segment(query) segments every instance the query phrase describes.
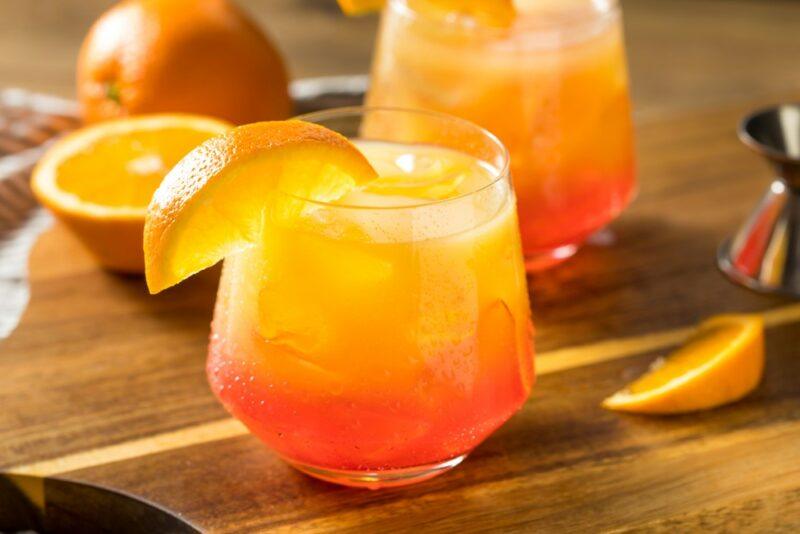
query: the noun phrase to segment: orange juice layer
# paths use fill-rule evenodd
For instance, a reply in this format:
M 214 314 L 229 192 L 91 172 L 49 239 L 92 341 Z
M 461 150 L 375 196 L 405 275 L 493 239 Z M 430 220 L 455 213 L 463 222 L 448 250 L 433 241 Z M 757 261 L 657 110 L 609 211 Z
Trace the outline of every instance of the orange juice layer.
M 438 110 L 467 118 L 497 134 L 510 151 L 512 173 L 518 201 L 524 251 L 529 255 L 580 242 L 615 217 L 629 201 L 635 188 L 633 137 L 624 50 L 618 13 L 592 13 L 588 1 L 572 0 L 517 2 L 518 18 L 510 31 L 443 24 L 422 13 L 411 14 L 402 0 L 392 0 L 383 16 L 368 104 Z
M 465 155 L 441 148 L 368 142 L 358 144 L 382 177 L 364 190 L 351 193 L 338 207 L 295 200 L 294 209 L 274 214 L 266 228 L 264 243 L 226 260 L 213 325 L 208 372 L 211 386 L 226 407 L 272 448 L 291 461 L 332 469 L 375 470 L 417 466 L 442 461 L 467 453 L 523 405 L 533 382 L 532 328 L 513 197 L 506 180 L 493 181 L 494 170 Z M 463 196 L 483 185 L 481 192 Z

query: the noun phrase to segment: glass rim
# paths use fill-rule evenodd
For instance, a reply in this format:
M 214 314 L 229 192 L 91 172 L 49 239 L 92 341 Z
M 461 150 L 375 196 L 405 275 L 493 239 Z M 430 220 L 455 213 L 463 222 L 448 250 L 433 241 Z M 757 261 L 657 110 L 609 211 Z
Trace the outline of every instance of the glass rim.
M 486 183 L 474 189 L 449 198 L 437 199 L 420 199 L 419 203 L 399 205 L 385 205 L 377 206 L 346 204 L 335 201 L 321 201 L 286 192 L 280 193 L 295 199 L 312 204 L 328 208 L 355 210 L 388 211 L 397 210 L 410 210 L 433 207 L 463 200 L 495 187 L 498 182 L 505 180 L 509 180 L 509 189 L 511 193 L 510 176 L 510 154 L 507 148 L 496 135 L 484 128 L 466 119 L 450 114 L 427 110 L 397 107 L 369 106 L 345 106 L 310 112 L 292 117 L 292 119 L 318 124 L 322 120 L 352 116 L 364 116 L 372 112 L 400 113 L 431 117 L 436 119 L 449 121 L 472 129 L 485 138 L 498 149 L 499 156 L 502 160 L 502 166 L 496 167 L 496 172 L 491 172 L 491 179 Z
M 524 32 L 549 31 L 557 31 L 571 29 L 584 24 L 593 23 L 618 14 L 620 10 L 618 0 L 590 0 L 594 4 L 600 3 L 608 5 L 606 9 L 591 16 L 576 17 L 560 22 L 551 22 L 547 23 L 531 22 L 506 28 L 465 23 L 463 18 L 452 19 L 436 18 L 428 16 L 409 5 L 408 0 L 387 0 L 387 9 L 395 9 L 397 13 L 410 19 L 451 29 L 457 29 L 466 33 L 497 37 L 513 35 L 515 29 Z

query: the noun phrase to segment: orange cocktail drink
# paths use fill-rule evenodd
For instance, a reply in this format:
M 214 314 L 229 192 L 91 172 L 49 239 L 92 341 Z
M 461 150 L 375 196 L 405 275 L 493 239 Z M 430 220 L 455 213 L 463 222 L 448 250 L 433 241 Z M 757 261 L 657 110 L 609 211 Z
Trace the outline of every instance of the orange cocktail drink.
M 506 152 L 493 136 L 467 122 L 441 115 L 393 110 L 343 110 L 303 117 L 350 137 L 380 177 L 334 201 L 320 202 L 290 194 L 276 203 L 283 207 L 266 220 L 261 243 L 226 258 L 217 302 L 207 370 L 212 389 L 229 411 L 282 457 L 308 474 L 340 483 L 372 487 L 409 483 L 428 478 L 453 466 L 514 413 L 525 402 L 533 382 L 533 354 L 529 308 L 513 191 L 508 177 Z
M 516 14 L 507 20 L 483 20 L 441 8 L 442 2 L 429 0 L 388 0 L 380 28 L 368 104 L 439 110 L 470 119 L 496 134 L 510 150 L 512 174 L 518 200 L 522 242 L 529 269 L 544 268 L 572 255 L 580 243 L 619 214 L 631 198 L 635 189 L 634 149 L 627 73 L 619 10 L 615 1 L 563 0 L 516 0 Z M 485 0 L 483 9 L 492 9 L 492 0 Z

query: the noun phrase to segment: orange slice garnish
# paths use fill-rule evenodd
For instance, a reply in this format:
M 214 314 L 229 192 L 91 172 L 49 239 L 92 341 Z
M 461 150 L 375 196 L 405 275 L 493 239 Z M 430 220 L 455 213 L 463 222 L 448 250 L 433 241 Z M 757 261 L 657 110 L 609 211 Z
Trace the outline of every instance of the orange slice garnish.
M 516 14 L 512 0 L 409 0 L 409 5 L 416 11 L 436 16 L 440 16 L 454 13 L 475 19 L 479 23 L 487 26 L 502 27 L 507 27 L 512 24 Z M 384 6 L 386 0 L 338 0 L 342 10 L 346 15 L 356 16 L 378 11 Z
M 682 413 L 711 408 L 735 401 L 745 396 L 757 386 L 761 378 L 764 364 L 763 319 L 755 315 L 720 315 L 703 322 L 684 345 L 664 359 L 656 361 L 649 371 L 626 388 L 605 399 L 603 406 L 608 409 L 635 413 L 664 414 Z
M 260 242 L 265 220 L 281 210 L 282 204 L 301 197 L 316 201 L 334 201 L 354 188 L 375 178 L 376 173 L 361 152 L 344 137 L 321 126 L 296 120 L 255 123 L 238 127 L 207 141 L 192 151 L 172 169 L 154 195 L 148 209 L 144 234 L 144 247 L 147 284 L 152 293 L 158 292 L 217 262 L 227 255 Z
M 200 116 L 176 114 L 141 116 L 100 123 L 77 131 L 60 140 L 52 146 L 34 169 L 31 184 L 36 197 L 73 231 L 103 266 L 116 271 L 141 273 L 144 268 L 142 237 L 146 209 L 152 195 L 169 169 L 198 144 L 229 129 L 228 123 Z

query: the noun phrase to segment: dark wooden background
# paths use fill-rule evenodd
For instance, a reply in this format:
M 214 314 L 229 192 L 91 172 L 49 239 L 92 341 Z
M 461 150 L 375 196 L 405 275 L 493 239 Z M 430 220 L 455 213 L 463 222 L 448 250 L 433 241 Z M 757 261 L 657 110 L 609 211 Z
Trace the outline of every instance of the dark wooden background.
M 607 243 L 591 245 L 564 266 L 529 280 L 537 331 L 538 386 L 523 410 L 452 473 L 412 488 L 377 493 L 341 488 L 307 479 L 284 465 L 223 412 L 206 387 L 203 367 L 215 272 L 211 272 L 158 297 L 148 297 L 140 280 L 110 276 L 99 271 L 69 235 L 57 226 L 42 237 L 31 260 L 32 300 L 20 326 L 0 347 L 0 469 L 100 484 L 152 500 L 207 530 L 237 532 L 259 530 L 434 531 L 639 531 L 798 532 L 800 524 L 800 303 L 752 293 L 728 283 L 714 268 L 715 247 L 743 219 L 766 185 L 771 172 L 735 139 L 738 117 L 759 104 L 800 99 L 800 2 L 755 0 L 631 0 L 624 3 L 636 109 L 641 195 L 616 224 Z M 601 399 L 643 370 L 651 360 L 682 341 L 693 324 L 709 314 L 739 311 L 763 312 L 768 324 L 766 377 L 756 392 L 741 402 L 709 412 L 672 418 L 649 418 L 610 413 L 597 406 Z M 108 3 L 97 0 L 0 0 L 0 83 L 71 96 L 73 59 L 85 29 Z M 331 0 L 254 0 L 244 3 L 279 41 L 295 77 L 366 72 L 375 19 L 346 20 Z

